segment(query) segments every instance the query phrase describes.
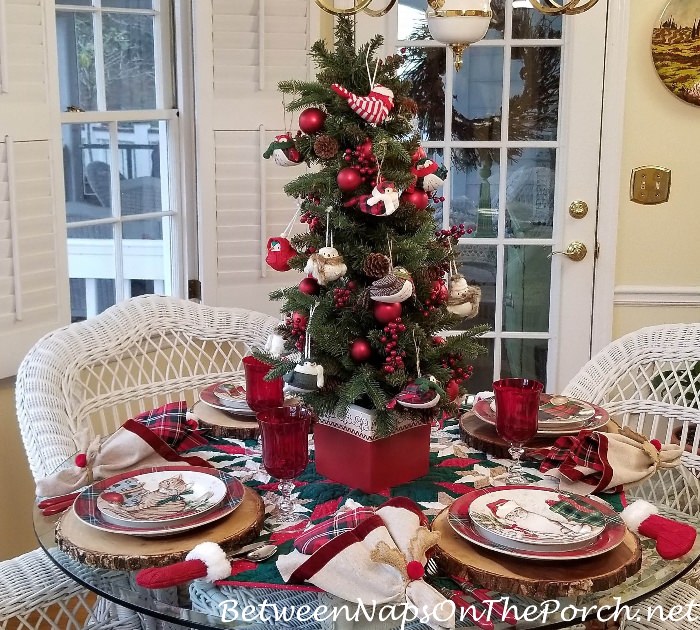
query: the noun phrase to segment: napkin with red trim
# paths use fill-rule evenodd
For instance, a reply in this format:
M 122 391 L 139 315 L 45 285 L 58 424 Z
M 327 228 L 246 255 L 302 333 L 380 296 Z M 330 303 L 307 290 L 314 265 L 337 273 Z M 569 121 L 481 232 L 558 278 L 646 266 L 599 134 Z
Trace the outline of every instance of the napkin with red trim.
M 88 428 L 75 436 L 78 452 L 73 465 L 57 472 L 37 482 L 36 493 L 38 497 L 53 497 L 68 494 L 96 480 L 103 479 L 123 472 L 140 468 L 177 463 L 195 466 L 211 466 L 206 460 L 195 456 L 181 456 L 180 452 L 206 444 L 207 440 L 199 431 L 197 420 L 189 415 L 186 401 L 179 401 L 145 412 L 132 419 L 127 420 L 116 432 L 106 438 L 94 437 Z
M 676 467 L 684 450 L 676 445 L 662 445 L 657 441 L 651 442 L 644 436 L 625 427 L 619 428 L 619 433 L 606 433 L 582 429 L 576 436 L 560 436 L 550 449 L 529 450 L 529 456 L 543 456 L 540 471 L 559 480 L 559 488 L 573 493 L 586 495 L 597 492 L 618 492 L 631 485 L 639 483 L 650 477 L 659 469 Z
M 336 596 L 351 602 L 361 602 L 365 605 L 403 603 L 414 606 L 416 616 L 432 628 L 455 628 L 454 604 L 423 580 L 427 551 L 439 541 L 439 533 L 429 531 L 427 519 L 416 503 L 405 497 L 394 497 L 376 509 L 359 508 L 345 513 L 341 512 L 301 534 L 296 540 L 292 552 L 279 557 L 276 566 L 285 582 L 308 582 Z

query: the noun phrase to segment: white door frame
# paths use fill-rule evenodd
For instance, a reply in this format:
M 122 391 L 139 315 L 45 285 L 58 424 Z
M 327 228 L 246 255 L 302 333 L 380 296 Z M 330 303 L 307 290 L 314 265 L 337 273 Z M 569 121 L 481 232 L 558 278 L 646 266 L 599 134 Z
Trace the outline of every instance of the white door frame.
M 618 212 L 623 176 L 621 168 L 624 139 L 624 116 L 626 96 L 626 81 L 628 58 L 628 40 L 631 0 L 616 0 L 608 3 L 608 24 L 606 40 L 605 69 L 599 186 L 597 238 L 600 249 L 595 268 L 592 338 L 592 354 L 596 353 L 612 339 L 616 266 L 616 251 L 618 236 Z

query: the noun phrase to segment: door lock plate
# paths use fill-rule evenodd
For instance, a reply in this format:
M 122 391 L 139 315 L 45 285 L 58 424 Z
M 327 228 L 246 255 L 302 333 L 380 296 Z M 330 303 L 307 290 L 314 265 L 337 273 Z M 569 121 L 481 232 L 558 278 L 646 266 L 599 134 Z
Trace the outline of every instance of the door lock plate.
M 671 173 L 670 169 L 654 166 L 652 167 L 640 167 L 633 169 L 631 178 L 630 193 L 630 199 L 637 203 L 648 205 L 663 203 L 669 200 L 671 180 Z

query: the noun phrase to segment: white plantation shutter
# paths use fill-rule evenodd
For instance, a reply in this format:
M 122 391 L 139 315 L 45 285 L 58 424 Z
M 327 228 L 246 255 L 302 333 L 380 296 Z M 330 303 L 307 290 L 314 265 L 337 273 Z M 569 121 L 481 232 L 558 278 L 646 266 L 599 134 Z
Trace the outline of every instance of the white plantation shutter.
M 0 131 L 1 137 L 10 132 L 15 138 L 49 138 L 52 132 L 50 125 L 52 119 L 47 115 L 48 99 L 45 6 L 43 0 L 0 0 Z
M 62 324 L 59 292 L 57 237 L 55 228 L 51 150 L 50 141 L 32 141 L 14 142 L 9 139 L 0 143 L 0 340 L 3 350 L 0 354 L 0 378 L 14 373 L 19 362 L 31 345 L 43 334 Z
M 279 306 L 269 303 L 268 294 L 272 289 L 291 284 L 299 277 L 293 272 L 276 272 L 264 264 L 266 239 L 281 234 L 296 210 L 295 201 L 284 194 L 283 185 L 303 172 L 305 166 L 282 168 L 261 155 L 277 134 L 292 122 L 289 116 L 285 122 L 281 95 L 277 89 L 278 81 L 288 79 L 308 79 L 313 75 L 307 48 L 318 36 L 319 10 L 311 0 L 210 0 L 195 4 L 195 35 L 198 181 L 199 187 L 201 271 L 204 301 L 214 304 L 245 307 L 275 313 Z

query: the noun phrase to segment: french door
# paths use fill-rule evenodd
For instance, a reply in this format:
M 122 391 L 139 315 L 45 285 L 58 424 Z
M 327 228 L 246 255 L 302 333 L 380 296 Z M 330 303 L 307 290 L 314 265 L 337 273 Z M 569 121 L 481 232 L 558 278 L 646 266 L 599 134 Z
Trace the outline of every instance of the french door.
M 493 19 L 486 38 L 465 51 L 463 68 L 455 72 L 451 49 L 430 39 L 424 18 L 425 0 L 401 0 L 383 21 L 363 16 L 358 19 L 358 40 L 384 28 L 387 53 L 400 52 L 405 60 L 403 72 L 412 80 L 419 109 L 417 128 L 427 152 L 450 170 L 435 217 L 445 226 L 463 223 L 468 233 L 460 240 L 458 255 L 460 273 L 482 288 L 482 302 L 477 318 L 463 321 L 463 327 L 486 323 L 491 331 L 483 336 L 490 353 L 478 360 L 470 390 L 490 389 L 492 379 L 518 375 L 546 381 L 548 391 L 558 391 L 590 356 L 596 234 L 596 224 L 606 16 L 605 1 L 584 14 L 568 18 L 545 16 L 534 10 L 529 3 L 517 0 L 492 0 Z

